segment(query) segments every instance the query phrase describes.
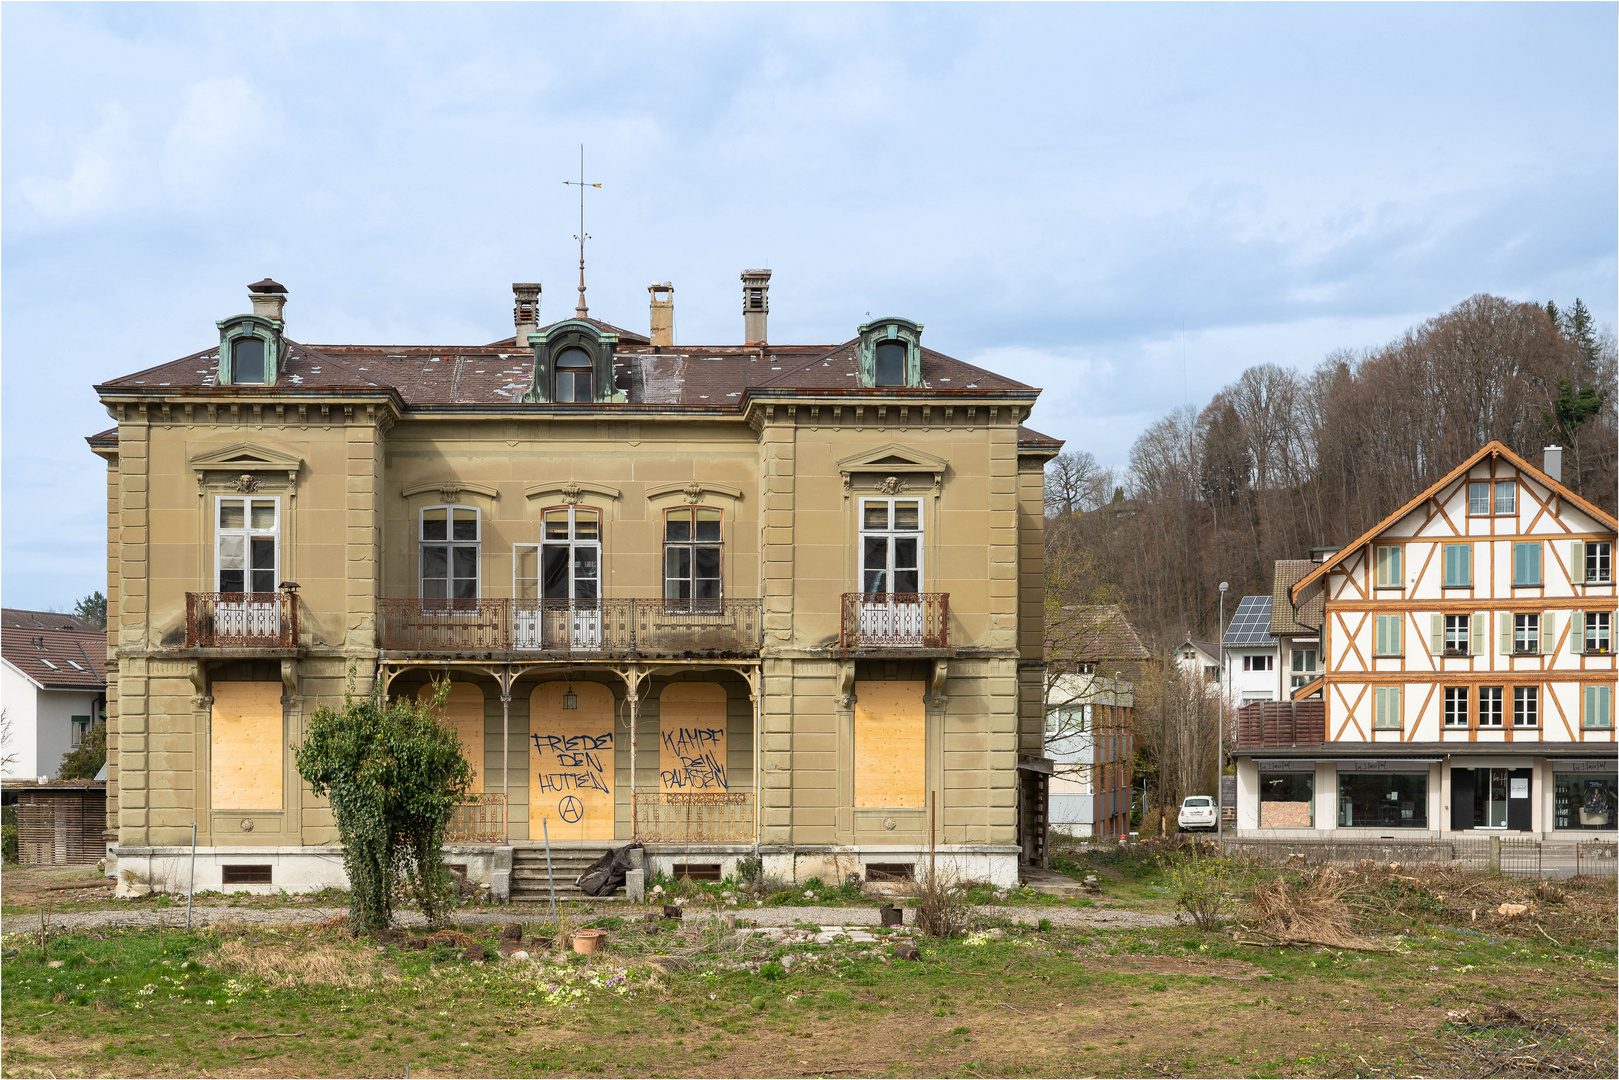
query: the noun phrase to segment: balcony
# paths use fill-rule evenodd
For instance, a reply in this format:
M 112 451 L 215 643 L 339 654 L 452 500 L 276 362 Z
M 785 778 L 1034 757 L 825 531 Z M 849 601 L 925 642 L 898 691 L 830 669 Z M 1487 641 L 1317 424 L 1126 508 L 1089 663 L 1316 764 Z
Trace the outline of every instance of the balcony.
M 204 592 L 186 594 L 185 644 L 187 648 L 249 648 L 294 649 L 298 644 L 298 608 L 296 587 L 289 584 L 277 592 L 255 593 Z
M 1239 708 L 1237 718 L 1237 745 L 1238 749 L 1303 748 L 1318 747 L 1325 743 L 1326 728 L 1324 699 L 1284 702 L 1252 702 Z
M 875 650 L 908 649 L 943 650 L 949 648 L 949 593 L 847 593 L 843 595 L 840 643 L 845 650 Z
M 415 653 L 504 653 L 608 658 L 638 656 L 691 657 L 756 653 L 762 646 L 762 601 L 753 599 L 700 602 L 626 598 L 591 601 L 516 599 L 419 599 L 387 598 L 379 601 L 379 637 L 384 651 Z

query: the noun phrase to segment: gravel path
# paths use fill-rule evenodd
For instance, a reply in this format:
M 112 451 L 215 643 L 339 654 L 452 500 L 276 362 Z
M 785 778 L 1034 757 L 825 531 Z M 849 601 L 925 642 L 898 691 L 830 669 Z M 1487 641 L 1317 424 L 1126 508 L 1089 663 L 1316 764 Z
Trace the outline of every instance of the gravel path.
M 1110 908 L 983 906 L 974 909 L 989 918 L 1031 922 L 1044 918 L 1060 926 L 1124 929 L 1177 925 L 1174 917 Z M 878 925 L 878 909 L 870 907 L 805 907 L 688 909 L 687 919 L 698 921 L 733 914 L 756 921 L 761 926 L 787 926 L 799 923 L 822 925 Z M 233 908 L 208 905 L 195 907 L 192 918 L 194 927 L 230 923 L 260 926 L 318 923 L 347 913 L 345 907 Z M 51 913 L 48 918 L 50 927 L 71 928 L 119 927 L 146 928 L 185 926 L 185 907 L 148 908 L 131 906 L 129 910 Z M 488 908 L 456 912 L 454 922 L 470 924 L 500 924 L 510 921 L 532 922 L 549 914 L 541 905 L 523 905 L 514 909 Z M 38 915 L 18 915 L 4 918 L 3 931 L 8 934 L 39 929 Z M 417 911 L 398 912 L 396 921 L 405 925 L 423 925 L 423 920 Z M 625 905 L 624 914 L 633 915 L 649 909 Z M 615 914 L 611 909 L 597 914 Z

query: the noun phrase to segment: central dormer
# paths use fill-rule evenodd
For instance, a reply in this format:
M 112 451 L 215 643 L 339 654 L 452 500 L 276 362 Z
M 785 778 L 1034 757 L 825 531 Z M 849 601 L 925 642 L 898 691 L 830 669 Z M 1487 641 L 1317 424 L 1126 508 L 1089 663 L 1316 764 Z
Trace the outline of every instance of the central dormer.
M 920 337 L 923 326 L 907 319 L 890 317 L 871 321 L 860 326 L 859 367 L 859 386 L 871 388 L 896 387 L 916 388 L 922 386 Z
M 627 396 L 614 385 L 613 356 L 619 335 L 604 330 L 594 322 L 583 319 L 569 319 L 544 328 L 526 336 L 534 356 L 533 380 L 523 398 L 524 402 L 567 404 L 623 403 Z

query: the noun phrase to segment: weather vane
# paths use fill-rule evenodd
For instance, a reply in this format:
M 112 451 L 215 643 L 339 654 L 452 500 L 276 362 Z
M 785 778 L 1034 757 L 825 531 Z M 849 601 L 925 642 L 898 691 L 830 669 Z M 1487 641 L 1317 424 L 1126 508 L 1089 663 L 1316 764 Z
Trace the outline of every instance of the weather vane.
M 563 184 L 580 187 L 580 230 L 576 237 L 580 246 L 578 300 L 576 315 L 581 318 L 588 317 L 588 308 L 586 302 L 586 289 L 584 273 L 585 267 L 585 241 L 591 238 L 584 227 L 584 196 L 586 188 L 601 188 L 603 184 L 586 182 L 584 178 L 584 147 L 582 143 L 581 149 L 580 179 L 576 181 L 563 181 Z

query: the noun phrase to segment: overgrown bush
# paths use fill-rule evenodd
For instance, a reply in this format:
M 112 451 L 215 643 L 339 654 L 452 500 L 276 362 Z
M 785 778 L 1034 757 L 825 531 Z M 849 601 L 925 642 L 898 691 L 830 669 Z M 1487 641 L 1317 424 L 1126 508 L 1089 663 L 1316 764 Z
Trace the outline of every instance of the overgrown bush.
M 1221 856 L 1198 857 L 1194 855 L 1174 857 L 1167 862 L 1165 877 L 1178 908 L 1187 913 L 1198 928 L 1205 930 L 1218 929 L 1223 916 L 1232 904 L 1235 869 L 1229 860 Z
M 917 877 L 913 886 L 915 925 L 926 937 L 951 938 L 965 932 L 971 909 L 966 890 L 950 875 L 927 866 Z
M 17 863 L 20 858 L 20 838 L 17 807 L 13 804 L 3 807 L 3 826 L 0 826 L 0 835 L 3 835 L 3 860 L 8 863 Z
M 428 703 L 406 698 L 386 702 L 378 689 L 363 699 L 346 698 L 341 711 L 322 706 L 311 717 L 304 742 L 296 751 L 297 768 L 316 796 L 328 798 L 339 829 L 350 886 L 350 923 L 357 931 L 375 933 L 391 925 L 395 890 L 409 890 L 430 924 L 440 923 L 457 894 L 442 858 L 443 834 L 454 807 L 471 788 L 473 774 L 456 733 L 440 718 L 449 687 L 447 680 Z
M 62 781 L 94 779 L 106 763 L 106 723 L 93 724 L 79 746 L 64 754 L 58 770 L 57 778 Z

